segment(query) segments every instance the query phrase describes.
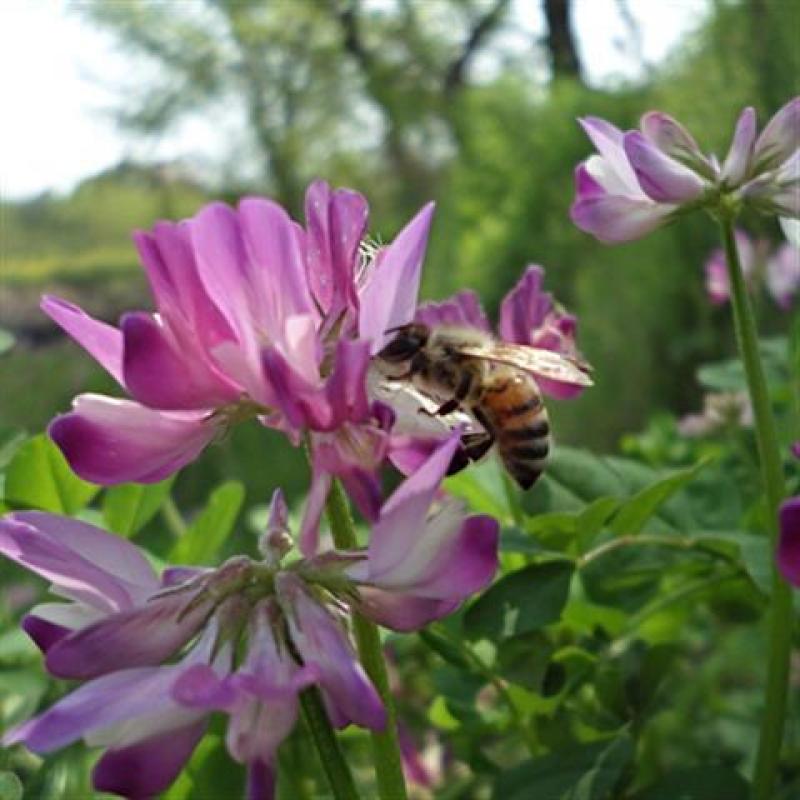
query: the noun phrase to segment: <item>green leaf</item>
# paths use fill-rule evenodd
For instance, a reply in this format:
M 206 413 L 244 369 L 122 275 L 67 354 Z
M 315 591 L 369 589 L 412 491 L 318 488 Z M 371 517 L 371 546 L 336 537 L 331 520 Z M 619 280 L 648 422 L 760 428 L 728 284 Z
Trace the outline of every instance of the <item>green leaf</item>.
M 465 631 L 470 638 L 486 638 L 496 641 L 539 629 L 557 620 L 567 600 L 574 567 L 571 561 L 559 560 L 530 565 L 504 576 L 471 605 L 464 617 Z
M 657 782 L 635 793 L 634 800 L 747 800 L 750 791 L 748 783 L 737 771 L 729 767 L 720 765 L 711 765 L 681 770 L 674 770 Z
M 127 538 L 134 536 L 159 510 L 169 493 L 176 476 L 172 476 L 156 484 L 138 484 L 130 483 L 112 487 L 105 492 L 102 505 L 104 519 L 109 529 Z
M 605 800 L 616 785 L 633 755 L 633 746 L 628 736 L 624 735 L 609 742 L 597 742 L 559 751 L 543 757 L 528 761 L 512 769 L 504 771 L 495 782 L 492 800 L 568 800 Z
M 541 692 L 548 666 L 554 647 L 548 638 L 540 630 L 503 640 L 498 646 L 496 667 L 498 674 L 506 680 L 518 684 L 531 691 Z
M 472 669 L 470 662 L 462 650 L 443 630 L 441 626 L 435 625 L 431 625 L 426 628 L 420 630 L 418 634 L 421 640 L 431 649 L 438 654 L 447 662 L 461 669 L 468 670 Z
M 625 768 L 632 759 L 634 752 L 633 744 L 629 736 L 620 736 L 612 742 L 600 755 L 592 766 L 581 778 L 576 787 L 567 793 L 564 800 L 599 800 L 610 796 L 620 779 Z
M 487 461 L 464 470 L 446 479 L 444 486 L 447 492 L 466 501 L 474 512 L 487 514 L 503 520 L 509 516 L 508 501 L 503 483 L 501 468 L 495 459 L 488 459 Z
M 245 493 L 243 484 L 237 481 L 228 481 L 214 489 L 206 506 L 195 519 L 184 534 L 174 545 L 167 559 L 177 563 L 202 564 L 211 563 L 232 531 L 244 500 Z
M 5 477 L 4 502 L 10 507 L 42 510 L 70 515 L 85 507 L 99 490 L 98 486 L 82 480 L 72 472 L 60 451 L 44 433 L 27 440 L 15 453 L 8 466 Z
M 689 483 L 710 461 L 702 460 L 692 467 L 675 472 L 668 476 L 659 480 L 640 491 L 630 499 L 624 502 L 617 513 L 611 521 L 609 525 L 610 530 L 617 535 L 639 533 L 647 521 L 658 511 L 660 507 L 678 491 Z
M 17 775 L 13 772 L 4 770 L 0 772 L 0 800 L 22 800 L 23 794 L 23 786 L 21 781 Z

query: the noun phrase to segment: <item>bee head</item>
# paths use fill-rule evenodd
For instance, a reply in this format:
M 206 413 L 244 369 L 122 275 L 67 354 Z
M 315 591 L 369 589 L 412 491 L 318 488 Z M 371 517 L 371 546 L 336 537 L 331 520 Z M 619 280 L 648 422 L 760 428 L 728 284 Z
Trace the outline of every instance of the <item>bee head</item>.
M 378 357 L 387 363 L 398 363 L 408 361 L 426 345 L 430 336 L 430 329 L 425 325 L 417 323 L 412 323 L 391 329 L 386 333 L 394 333 L 393 337 L 383 349 L 379 352 Z

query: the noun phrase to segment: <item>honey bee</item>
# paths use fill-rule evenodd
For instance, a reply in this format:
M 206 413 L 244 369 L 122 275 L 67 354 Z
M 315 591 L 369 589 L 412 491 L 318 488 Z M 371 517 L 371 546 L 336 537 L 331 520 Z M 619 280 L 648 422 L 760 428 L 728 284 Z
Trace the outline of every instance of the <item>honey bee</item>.
M 466 327 L 443 325 L 432 328 L 424 324 L 412 323 L 392 330 L 394 336 L 377 355 L 379 371 L 388 380 L 405 382 L 440 404 L 431 414 L 442 416 L 465 410 L 477 421 L 481 429 L 464 435 L 462 461 L 450 466 L 453 471 L 482 457 L 494 444 L 507 471 L 522 489 L 528 490 L 542 473 L 550 450 L 550 424 L 539 387 L 534 376 L 588 386 L 592 384 L 587 365 L 579 360 L 544 349 L 502 342 L 479 330 Z

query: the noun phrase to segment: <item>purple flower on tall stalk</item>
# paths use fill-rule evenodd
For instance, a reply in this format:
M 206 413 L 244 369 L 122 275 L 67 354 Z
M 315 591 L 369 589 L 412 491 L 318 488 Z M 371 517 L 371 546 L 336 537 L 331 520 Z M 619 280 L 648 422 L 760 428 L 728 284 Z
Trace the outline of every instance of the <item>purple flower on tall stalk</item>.
M 710 302 L 715 305 L 721 305 L 729 301 L 730 295 L 730 288 L 724 252 L 721 248 L 715 248 L 704 265 L 706 291 Z M 756 245 L 745 231 L 737 229 L 735 233 L 736 244 L 738 249 L 744 278 L 748 288 L 752 288 L 756 273 L 761 249 L 760 242 Z
M 298 712 L 298 694 L 312 684 L 319 686 L 333 724 L 339 727 L 352 723 L 378 731 L 386 725 L 386 714 L 379 695 L 357 659 L 348 631 L 349 608 L 395 630 L 414 630 L 449 613 L 490 581 L 497 567 L 498 523 L 487 516 L 468 516 L 455 501 L 439 498 L 439 487 L 460 440 L 458 430 L 382 505 L 367 548 L 347 551 L 326 550 L 304 559 L 283 562 L 292 544 L 286 528 L 288 514 L 280 490 L 274 495 L 266 531 L 260 543 L 263 561 L 236 556 L 217 569 L 171 567 L 159 577 L 135 545 L 85 523 L 41 512 L 15 512 L 0 520 L 0 553 L 51 581 L 51 591 L 64 601 L 34 607 L 22 625 L 46 655 L 46 667 L 55 676 L 86 681 L 49 710 L 6 734 L 4 744 L 23 743 L 36 752 L 47 753 L 78 740 L 106 749 L 92 775 L 96 788 L 136 798 L 160 793 L 175 779 L 205 731 L 210 712 L 219 711 L 229 715 L 227 745 L 232 757 L 247 766 L 252 797 L 272 797 L 275 749 L 293 728 Z
M 800 496 L 785 501 L 782 505 L 780 511 L 780 528 L 777 552 L 777 562 L 780 570 L 785 579 L 796 587 L 800 587 Z
M 320 444 L 317 466 L 342 477 L 364 514 L 373 519 L 380 499 L 368 478 L 385 454 L 389 415 L 369 402 L 363 382 L 370 356 L 378 349 L 388 328 L 412 320 L 433 207 L 430 203 L 384 248 L 372 248 L 365 258 L 366 200 L 356 192 L 332 189 L 320 180 L 309 187 L 306 198 L 306 228 L 293 221 L 278 204 L 263 198 L 245 198 L 236 209 L 217 202 L 206 207 L 191 219 L 178 223 L 161 222 L 134 237 L 156 302 L 157 313 L 134 312 L 123 315 L 119 329 L 94 319 L 75 306 L 57 298 L 44 297 L 41 308 L 105 367 L 133 399 L 78 395 L 72 411 L 54 419 L 49 432 L 79 476 L 99 484 L 159 481 L 191 461 L 230 425 L 251 418 L 285 431 L 295 444 L 310 431 L 312 451 Z
M 800 248 L 785 241 L 767 261 L 765 280 L 768 291 L 776 303 L 785 311 L 790 310 L 800 293 Z
M 699 207 L 714 207 L 724 195 L 737 204 L 747 204 L 760 211 L 793 219 L 800 217 L 800 96 L 790 101 L 774 115 L 761 134 L 757 135 L 756 113 L 752 108 L 745 109 L 739 117 L 728 153 L 721 165 L 713 155 L 704 154 L 688 131 L 669 115 L 655 111 L 644 114 L 639 130 L 624 132 L 605 120 L 589 117 L 579 121 L 599 153 L 578 165 L 575 176 L 576 196 L 570 216 L 577 226 L 604 242 L 615 243 L 637 239 L 666 223 L 682 212 Z

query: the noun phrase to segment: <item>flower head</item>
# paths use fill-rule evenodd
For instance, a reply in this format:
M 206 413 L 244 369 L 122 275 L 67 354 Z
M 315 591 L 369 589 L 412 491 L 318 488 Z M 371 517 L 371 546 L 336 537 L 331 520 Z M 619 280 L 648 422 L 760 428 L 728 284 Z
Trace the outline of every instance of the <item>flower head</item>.
M 364 377 L 371 352 L 377 350 L 387 328 L 412 319 L 433 205 L 426 206 L 393 241 L 366 263 L 361 250 L 367 222 L 367 204 L 360 194 L 347 190 L 335 191 L 319 180 L 308 187 L 305 228 L 294 222 L 278 204 L 263 198 L 245 198 L 236 209 L 215 202 L 181 224 L 162 222 L 134 237 L 155 299 L 156 313 L 134 312 L 124 315 L 118 329 L 92 318 L 75 306 L 52 296 L 43 298 L 42 309 L 106 368 L 133 400 L 81 394 L 70 412 L 55 419 L 49 432 L 79 476 L 100 484 L 159 481 L 191 461 L 229 425 L 251 418 L 284 431 L 296 444 L 307 431 L 329 434 L 344 426 L 361 426 L 380 432 L 385 422 L 367 400 Z M 351 472 L 351 463 L 343 456 L 336 463 L 343 478 Z
M 755 110 L 746 108 L 738 119 L 727 156 L 721 165 L 713 155 L 704 154 L 688 131 L 669 115 L 655 111 L 644 114 L 639 130 L 624 132 L 604 120 L 591 117 L 579 120 L 598 152 L 576 168 L 576 198 L 571 209 L 571 217 L 577 226 L 604 242 L 615 243 L 637 239 L 666 223 L 680 212 L 700 206 L 718 207 L 722 197 L 735 204 L 746 203 L 763 212 L 790 218 L 800 217 L 800 98 L 794 98 L 775 114 L 759 136 L 757 132 Z
M 247 766 L 250 784 L 268 798 L 274 778 L 276 748 L 294 727 L 298 712 L 298 694 L 313 684 L 319 687 L 332 722 L 341 727 L 352 723 L 379 731 L 387 724 L 383 702 L 358 660 L 349 634 L 351 609 L 396 630 L 412 630 L 449 613 L 490 581 L 497 567 L 498 524 L 487 516 L 469 516 L 453 501 L 439 498 L 439 487 L 460 440 L 458 430 L 381 506 L 368 548 L 349 551 L 326 550 L 298 560 L 289 560 L 288 515 L 281 492 L 274 496 L 266 531 L 260 543 L 262 562 L 238 555 L 217 568 L 168 567 L 159 577 L 135 545 L 84 523 L 41 512 L 13 513 L 0 520 L 0 553 L 50 580 L 52 592 L 63 600 L 33 608 L 22 625 L 46 655 L 45 665 L 52 674 L 85 682 L 47 711 L 6 734 L 5 744 L 22 743 L 43 754 L 79 740 L 106 749 L 94 772 L 95 787 L 132 797 L 151 796 L 164 790 L 174 780 L 202 737 L 212 711 L 228 715 L 227 748 L 234 759 Z

